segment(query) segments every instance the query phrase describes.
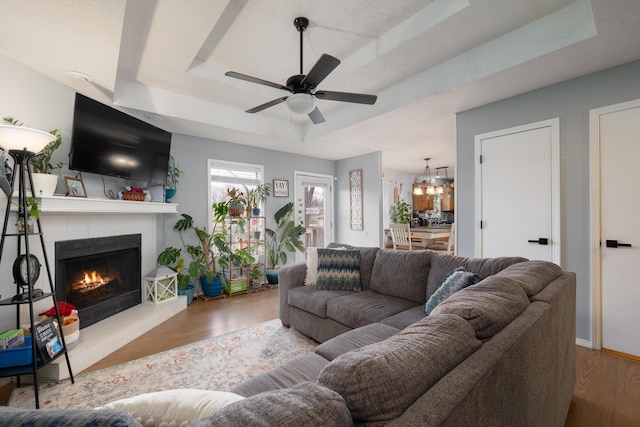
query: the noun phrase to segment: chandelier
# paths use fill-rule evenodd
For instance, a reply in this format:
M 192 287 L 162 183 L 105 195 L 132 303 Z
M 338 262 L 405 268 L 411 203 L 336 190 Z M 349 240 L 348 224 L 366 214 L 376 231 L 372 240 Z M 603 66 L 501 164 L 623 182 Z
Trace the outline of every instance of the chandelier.
M 431 170 L 427 162 L 432 158 L 424 158 L 425 162 L 425 167 L 423 175 L 416 178 L 416 182 L 423 184 L 414 186 L 414 195 L 421 195 L 425 194 L 429 195 L 442 194 L 444 193 L 444 188 L 443 183 L 450 183 L 448 176 L 448 166 L 435 168 L 436 173 L 432 174 Z M 444 179 L 440 175 L 440 170 L 444 169 Z
M 417 181 L 421 182 L 426 185 L 415 186 L 414 191 L 414 195 L 421 195 L 425 194 L 432 195 L 436 194 L 436 189 L 434 185 L 434 178 L 429 167 L 428 162 L 431 158 L 424 158 L 426 164 L 425 167 L 424 172 L 422 177 L 418 177 Z

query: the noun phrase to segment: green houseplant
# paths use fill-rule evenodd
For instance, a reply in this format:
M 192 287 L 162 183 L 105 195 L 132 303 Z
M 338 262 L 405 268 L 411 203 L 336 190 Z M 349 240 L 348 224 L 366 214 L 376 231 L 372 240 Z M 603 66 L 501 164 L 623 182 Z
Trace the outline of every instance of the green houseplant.
M 247 204 L 247 200 L 243 192 L 238 189 L 234 187 L 227 189 L 228 202 L 228 212 L 229 216 L 234 217 L 240 217 L 244 212 Z
M 260 184 L 254 188 L 250 189 L 247 189 L 247 201 L 248 205 L 252 207 L 252 216 L 260 216 L 260 204 L 266 201 L 268 196 L 270 196 L 272 187 L 270 183 Z
M 167 178 L 167 185 L 165 189 L 165 198 L 168 202 L 176 193 L 177 187 L 184 172 L 180 169 L 178 165 L 171 165 L 168 167 Z
M 397 223 L 404 224 L 409 223 L 411 215 L 411 206 L 402 199 L 395 203 L 394 207 L 394 211 L 392 217 L 392 222 Z
M 304 251 L 304 244 L 300 238 L 306 231 L 305 227 L 300 226 L 296 226 L 293 220 L 293 211 L 294 207 L 293 202 L 288 202 L 274 214 L 276 225 L 275 229 L 266 228 L 266 240 L 267 262 L 270 271 L 267 271 L 267 278 L 270 283 L 277 283 L 277 268 L 282 264 L 287 263 L 287 253 L 293 253 L 297 251 Z

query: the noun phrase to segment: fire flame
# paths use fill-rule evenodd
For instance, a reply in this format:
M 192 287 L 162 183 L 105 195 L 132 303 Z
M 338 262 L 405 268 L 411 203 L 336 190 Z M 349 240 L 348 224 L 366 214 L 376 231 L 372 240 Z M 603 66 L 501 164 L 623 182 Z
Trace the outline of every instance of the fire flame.
M 104 278 L 99 274 L 95 271 L 93 271 L 90 273 L 84 272 L 84 278 L 81 282 L 82 284 L 87 285 L 102 285 L 108 282 L 108 279 Z

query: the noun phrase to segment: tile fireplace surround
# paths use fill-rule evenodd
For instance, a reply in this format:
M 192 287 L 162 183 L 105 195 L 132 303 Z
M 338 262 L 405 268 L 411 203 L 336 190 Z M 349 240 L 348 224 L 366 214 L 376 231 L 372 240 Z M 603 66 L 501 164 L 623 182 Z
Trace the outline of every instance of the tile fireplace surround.
M 39 199 L 40 205 L 42 230 L 52 275 L 55 279 L 55 242 L 58 241 L 129 234 L 141 234 L 142 238 L 141 246 L 142 272 L 143 276 L 155 266 L 157 231 L 162 225 L 164 214 L 177 213 L 177 205 L 168 203 L 139 202 L 115 200 L 59 197 L 53 196 Z M 81 330 L 79 344 L 69 352 L 72 369 L 75 375 L 139 336 L 186 308 L 186 296 L 157 304 L 144 302 L 145 294 L 142 303 Z M 47 382 L 68 378 L 69 374 L 64 358 L 59 358 L 53 363 L 38 372 L 38 381 Z M 34 305 L 35 313 L 41 313 L 51 307 L 52 299 L 46 299 Z M 32 238 L 31 248 L 33 253 L 40 258 L 44 268 L 44 263 L 39 242 Z M 5 251 L 7 258 L 16 251 L 15 240 L 7 239 Z M 11 278 L 11 263 L 3 259 L 0 273 Z M 0 313 L 2 324 L 7 322 L 6 316 L 15 316 L 11 310 L 4 310 Z M 15 291 L 11 282 L 11 288 L 4 285 L 0 292 L 7 295 Z M 42 274 L 36 287 L 46 287 L 46 275 Z M 28 311 L 21 312 L 21 319 L 28 319 Z M 14 226 L 11 219 L 8 227 Z M 23 378 L 28 382 L 30 375 Z

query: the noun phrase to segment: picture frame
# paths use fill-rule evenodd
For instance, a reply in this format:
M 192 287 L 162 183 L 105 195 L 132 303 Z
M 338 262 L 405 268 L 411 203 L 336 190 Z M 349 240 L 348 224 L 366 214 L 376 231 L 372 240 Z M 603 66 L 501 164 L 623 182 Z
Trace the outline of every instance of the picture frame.
M 273 196 L 276 197 L 289 197 L 289 184 L 288 180 L 277 179 L 273 179 Z
M 82 179 L 80 178 L 66 176 L 64 177 L 67 190 L 67 197 L 82 197 L 86 198 L 87 196 L 85 187 Z

